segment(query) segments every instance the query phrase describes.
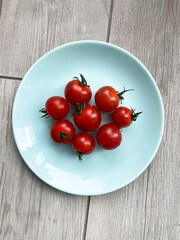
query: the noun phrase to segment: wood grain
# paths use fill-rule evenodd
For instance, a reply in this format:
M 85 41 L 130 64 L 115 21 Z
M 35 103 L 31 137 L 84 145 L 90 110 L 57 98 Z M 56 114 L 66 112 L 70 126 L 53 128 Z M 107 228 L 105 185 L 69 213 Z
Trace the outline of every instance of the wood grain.
M 92 39 L 101 40 L 105 41 L 107 36 L 108 22 L 110 7 L 110 0 L 95 0 L 91 1 L 81 0 L 73 1 L 75 0 L 54 0 L 56 1 L 48 0 L 43 1 L 41 0 L 31 0 L 27 1 L 23 0 L 5 0 L 3 2 L 1 15 L 0 28 L 0 76 L 17 77 L 21 78 L 36 60 L 45 53 L 55 47 L 68 42 L 77 40 Z
M 86 215 L 87 197 L 80 197 L 67 194 L 54 189 L 41 181 L 32 173 L 21 158 L 15 145 L 11 127 L 11 113 L 14 96 L 17 89 L 21 81 L 14 80 L 0 79 L 0 101 L 1 105 L 0 112 L 0 134 L 1 138 L 0 143 L 0 220 L 0 239 L 6 240 L 7 239 L 17 240 L 21 239 L 26 240 L 60 239 L 67 240 L 71 239 L 76 240 L 83 239 L 85 221 Z
M 141 240 L 176 240 L 180 239 L 180 186 L 179 182 L 180 166 L 179 156 L 180 135 L 179 123 L 180 111 L 179 107 L 180 101 L 179 93 L 180 65 L 179 50 L 180 52 L 180 2 L 177 0 L 168 1 L 168 0 L 159 1 L 153 0 L 149 1 L 143 0 L 139 0 L 135 1 L 115 0 L 113 8 L 112 23 L 110 35 L 110 42 L 118 45 L 130 51 L 142 61 L 152 73 L 160 89 L 163 99 L 165 111 L 165 127 L 163 139 L 159 151 L 147 171 L 135 181 L 128 186 L 116 192 L 104 196 L 92 197 L 90 204 L 88 223 L 86 237 L 87 240 L 97 240 L 101 239 L 106 240 L 112 239 L 117 240 L 121 239 L 128 240 L 136 239 Z
M 179 114 L 180 96 L 179 98 L 180 60 L 179 56 L 180 50 L 180 2 L 176 0 L 163 0 L 159 1 L 153 0 L 97 0 L 91 1 L 79 0 L 75 1 L 71 0 L 47 0 L 43 1 L 39 0 L 3 0 L 0 22 L 0 75 L 9 77 L 9 79 L 0 79 L 0 198 L 0 239 L 27 240 L 35 239 L 90 240 L 117 240 L 121 239 L 128 240 L 180 240 L 180 192 L 179 177 L 180 173 L 179 148 L 180 143 Z M 14 96 L 21 79 L 30 66 L 47 51 L 65 42 L 86 39 L 107 40 L 124 48 L 131 52 L 145 64 L 155 78 L 162 94 L 165 111 L 165 129 L 163 139 L 159 151 L 150 166 L 140 177 L 123 189 L 110 194 L 90 198 L 69 195 L 56 190 L 43 183 L 30 171 L 21 158 L 16 148 L 12 134 L 11 123 L 11 113 Z M 109 17 L 110 9 L 110 2 L 112 2 L 112 22 Z

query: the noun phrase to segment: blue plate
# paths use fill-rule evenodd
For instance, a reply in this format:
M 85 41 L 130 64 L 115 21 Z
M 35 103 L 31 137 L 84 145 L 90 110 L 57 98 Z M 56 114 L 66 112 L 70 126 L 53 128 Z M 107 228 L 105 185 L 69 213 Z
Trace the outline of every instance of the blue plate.
M 164 114 L 161 96 L 157 86 L 151 75 L 142 63 L 132 55 L 126 51 L 116 46 L 107 43 L 95 41 L 80 41 L 63 45 L 49 52 L 42 57 L 32 66 L 23 79 L 17 92 L 14 103 L 12 121 L 15 140 L 20 153 L 25 162 L 34 173 L 46 183 L 58 189 L 69 193 L 81 195 L 95 195 L 107 193 L 121 188 L 129 183 L 139 176 L 147 167 L 155 155 L 159 146 L 162 137 L 164 122 Z M 82 162 L 79 162 L 77 157 L 71 148 L 71 144 L 65 145 L 57 145 L 50 138 L 49 131 L 54 121 L 50 119 L 41 119 L 38 111 L 44 106 L 47 99 L 52 96 L 57 95 L 64 96 L 64 90 L 65 86 L 74 76 L 78 76 L 81 72 L 91 86 L 93 96 L 90 103 L 94 103 L 94 94 L 100 86 L 108 85 L 112 86 L 119 91 L 123 90 L 124 86 L 128 89 L 132 88 L 135 90 L 124 94 L 123 106 L 136 108 L 136 111 L 143 111 L 136 122 L 122 131 L 122 144 L 116 150 L 103 150 L 97 144 L 95 151 L 90 155 L 84 157 Z M 102 113 L 102 124 L 106 122 L 111 122 L 111 115 Z M 73 120 L 70 113 L 67 118 Z M 95 136 L 95 132 L 91 133 Z

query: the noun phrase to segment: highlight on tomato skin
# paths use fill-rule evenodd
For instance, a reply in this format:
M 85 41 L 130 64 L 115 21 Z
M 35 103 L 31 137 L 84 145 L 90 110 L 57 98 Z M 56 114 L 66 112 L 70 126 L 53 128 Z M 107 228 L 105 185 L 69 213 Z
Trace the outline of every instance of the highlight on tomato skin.
M 74 77 L 73 80 L 68 83 L 65 88 L 64 94 L 67 101 L 71 104 L 76 106 L 78 103 L 81 104 L 88 103 L 90 100 L 92 96 L 92 93 L 90 87 L 87 83 L 86 79 L 85 78 L 81 73 L 80 75 L 81 80 L 77 77 Z
M 60 121 L 56 121 L 52 126 L 50 131 L 50 135 L 53 141 L 59 144 L 66 144 L 72 141 L 72 140 L 74 136 L 76 131 L 74 126 L 70 121 L 66 120 L 58 120 Z
M 128 127 L 142 112 L 135 113 L 135 110 L 124 107 L 118 107 L 119 104 L 124 98 L 123 94 L 134 89 L 125 89 L 121 92 L 116 91 L 112 86 L 104 86 L 99 89 L 98 90 L 95 95 L 95 100 L 96 106 L 89 104 L 88 103 L 91 98 L 92 94 L 90 87 L 82 74 L 80 74 L 80 78 L 74 77 L 72 81 L 68 82 L 64 92 L 66 99 L 59 96 L 53 96 L 46 101 L 45 107 L 39 111 L 44 114 L 42 117 L 46 118 L 50 117 L 57 121 L 51 126 L 50 135 L 53 141 L 59 144 L 66 144 L 72 141 L 72 148 L 76 153 L 81 162 L 83 155 L 88 155 L 95 150 L 95 141 L 92 135 L 86 132 L 97 130 L 96 137 L 97 142 L 102 149 L 111 150 L 117 148 L 121 144 L 122 138 L 120 128 Z M 77 134 L 74 126 L 69 120 L 63 120 L 67 115 L 69 111 L 69 103 L 76 106 L 76 111 L 74 114 L 74 123 L 82 132 Z M 103 125 L 99 128 L 101 121 L 101 114 L 99 109 L 105 112 L 112 112 L 112 119 L 113 123 L 108 123 Z
M 121 132 L 119 128 L 113 124 L 112 123 L 108 123 L 101 126 L 98 130 L 96 135 L 96 139 L 100 147 L 107 150 L 111 150 L 116 148 L 121 144 L 122 138 Z
M 86 105 L 81 105 L 77 104 L 76 108 L 76 112 L 74 115 L 74 122 L 75 124 L 81 131 L 88 132 L 96 130 L 100 125 L 101 121 L 101 114 L 97 107 L 93 105 L 88 104 Z
M 95 95 L 95 102 L 97 107 L 101 110 L 105 112 L 111 112 L 115 110 L 118 106 L 120 101 L 122 103 L 123 98 L 124 100 L 123 94 L 126 92 L 134 90 L 132 89 L 125 90 L 127 89 L 123 88 L 125 89 L 121 92 L 116 91 L 112 86 L 104 86 L 99 89 L 98 90 Z
M 64 98 L 60 96 L 54 96 L 52 97 L 51 97 L 46 101 L 45 108 L 43 108 L 38 112 L 41 112 L 43 114 L 41 118 L 48 118 L 50 117 L 55 120 L 60 120 L 66 117 L 69 111 L 69 105 L 68 101 Z
M 72 142 L 72 148 L 76 153 L 80 161 L 82 160 L 83 155 L 88 155 L 94 151 L 95 147 L 95 141 L 93 137 L 93 136 L 88 133 L 86 133 L 82 132 L 78 134 L 73 137 Z
M 131 125 L 133 121 L 136 121 L 138 117 L 142 112 L 137 112 L 136 114 L 134 109 L 130 109 L 126 107 L 119 107 L 113 112 L 112 117 L 113 122 L 117 127 L 121 128 L 125 128 Z

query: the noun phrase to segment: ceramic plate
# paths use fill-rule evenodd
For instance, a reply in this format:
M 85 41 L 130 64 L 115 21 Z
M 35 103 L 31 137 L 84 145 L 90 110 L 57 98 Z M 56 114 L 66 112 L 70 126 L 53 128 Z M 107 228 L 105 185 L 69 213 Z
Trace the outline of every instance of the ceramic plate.
M 48 184 L 58 189 L 69 193 L 81 195 L 95 195 L 107 193 L 121 188 L 129 183 L 139 176 L 147 167 L 152 160 L 156 153 L 160 143 L 163 131 L 164 117 L 162 100 L 157 86 L 151 75 L 142 63 L 132 55 L 126 51 L 116 46 L 107 43 L 95 41 L 80 41 L 63 45 L 49 52 L 38 60 L 30 69 L 21 82 L 14 101 L 12 122 L 14 135 L 17 146 L 22 157 L 31 170 L 41 179 Z M 40 118 L 39 110 L 46 105 L 44 104 L 49 97 L 56 95 L 64 96 L 64 89 L 66 84 L 75 76 L 79 76 L 81 72 L 86 78 L 93 92 L 93 96 L 90 103 L 94 104 L 94 93 L 101 87 L 105 85 L 113 86 L 116 90 L 121 91 L 125 86 L 127 90 L 133 87 L 134 91 L 128 92 L 124 94 L 123 106 L 132 107 L 139 111 L 143 111 L 136 122 L 122 131 L 122 144 L 116 150 L 103 150 L 96 143 L 96 148 L 92 154 L 84 157 L 81 163 L 69 145 L 57 145 L 51 139 L 49 134 L 50 128 L 54 122 L 53 120 Z M 111 118 L 110 114 L 102 114 L 102 124 L 106 122 L 111 122 Z M 73 121 L 70 113 L 66 118 Z M 95 132 L 91 133 L 95 136 Z

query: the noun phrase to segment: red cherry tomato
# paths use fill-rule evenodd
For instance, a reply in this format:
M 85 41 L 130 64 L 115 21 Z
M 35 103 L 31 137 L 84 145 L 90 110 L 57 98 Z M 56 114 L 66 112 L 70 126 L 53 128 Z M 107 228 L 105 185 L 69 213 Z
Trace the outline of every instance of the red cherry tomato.
M 81 80 L 80 80 L 76 77 L 73 78 L 75 79 L 71 81 L 66 85 L 65 90 L 65 96 L 68 102 L 72 104 L 73 105 L 77 105 L 77 103 L 81 104 L 88 103 L 91 98 L 92 94 L 90 87 L 87 84 L 87 82 L 82 74 L 80 74 Z
M 75 125 L 82 131 L 88 132 L 96 130 L 100 125 L 101 121 L 101 116 L 100 112 L 97 108 L 96 106 L 88 104 L 84 106 L 82 105 L 77 104 L 76 111 L 74 118 Z
M 125 89 L 121 92 L 117 92 L 113 87 L 109 86 L 105 86 L 103 87 L 102 87 L 96 92 L 95 97 L 95 102 L 98 108 L 103 111 L 107 112 L 111 112 L 115 110 L 118 106 L 119 104 L 119 100 L 121 101 L 125 98 L 122 95 L 126 92 L 134 89 L 125 90 Z
M 99 145 L 103 148 L 107 150 L 109 150 L 117 148 L 120 144 L 122 140 L 122 136 L 120 130 L 115 125 L 111 124 L 104 124 L 104 125 L 100 127 L 97 133 L 96 138 Z
M 103 111 L 108 112 L 110 112 L 116 109 L 119 103 L 119 98 L 117 94 L 115 89 L 113 87 L 109 86 L 106 86 L 102 87 L 96 92 L 95 97 L 95 102 L 98 108 Z
M 136 112 L 132 109 L 130 109 L 126 107 L 120 107 L 118 108 L 113 112 L 112 117 L 113 123 L 117 126 L 121 128 L 124 128 L 129 126 L 130 124 L 131 126 L 132 121 L 136 121 L 137 117 L 143 112 L 134 113 Z
M 41 116 L 46 118 L 50 117 L 53 118 L 55 120 L 60 120 L 66 117 L 69 111 L 69 105 L 66 99 L 62 97 L 58 96 L 53 96 L 46 101 L 45 108 L 43 108 L 39 111 L 45 115 Z
M 62 144 L 66 144 L 70 142 L 74 136 L 75 134 L 75 128 L 71 122 L 67 120 L 60 120 L 56 122 L 52 125 L 52 127 L 50 133 L 52 139 L 57 143 Z
M 84 155 L 88 155 L 89 154 L 94 150 L 95 146 L 95 142 L 94 137 L 87 133 L 80 133 L 76 135 L 75 135 L 72 141 L 72 147 L 73 149 L 77 154 L 79 158 L 79 160 L 82 160 L 82 156 Z

